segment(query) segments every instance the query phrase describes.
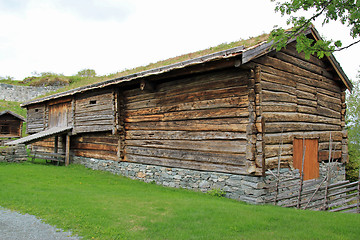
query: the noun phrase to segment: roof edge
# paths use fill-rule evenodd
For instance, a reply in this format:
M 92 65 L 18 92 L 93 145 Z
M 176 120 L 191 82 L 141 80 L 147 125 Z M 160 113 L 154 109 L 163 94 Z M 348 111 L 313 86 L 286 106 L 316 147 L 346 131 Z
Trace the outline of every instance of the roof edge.
M 1 116 L 7 113 L 13 115 L 13 116 L 18 118 L 23 121 L 26 121 L 26 119 L 22 116 L 15 113 L 9 110 L 5 110 L 1 112 L 0 111 L 0 116 Z
M 97 88 L 101 88 L 117 84 L 123 82 L 134 80 L 134 79 L 146 77 L 152 75 L 156 75 L 164 73 L 175 69 L 179 69 L 184 68 L 189 66 L 226 58 L 236 56 L 242 54 L 245 48 L 243 45 L 238 47 L 232 48 L 225 50 L 206 55 L 196 58 L 156 68 L 144 71 L 105 81 L 85 86 L 80 87 L 63 92 L 55 94 L 23 103 L 20 107 L 25 107 L 31 105 L 58 98 L 73 95 L 77 93 L 91 90 Z

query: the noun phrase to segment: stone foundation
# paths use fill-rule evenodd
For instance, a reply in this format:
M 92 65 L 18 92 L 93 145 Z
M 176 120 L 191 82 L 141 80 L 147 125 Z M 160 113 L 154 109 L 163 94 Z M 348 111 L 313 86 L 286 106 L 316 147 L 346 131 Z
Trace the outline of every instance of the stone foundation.
M 81 164 L 88 168 L 95 170 L 101 170 L 128 177 L 132 179 L 137 179 L 146 182 L 153 182 L 157 184 L 169 187 L 182 188 L 198 191 L 207 192 L 213 189 L 222 190 L 226 193 L 226 197 L 242 201 L 253 204 L 261 204 L 273 194 L 266 187 L 267 184 L 275 181 L 275 178 L 268 172 L 265 177 L 250 176 L 213 172 L 208 172 L 195 170 L 167 167 L 126 162 L 117 162 L 110 160 L 104 160 L 92 158 L 79 157 L 75 156 L 73 159 L 73 163 Z M 345 167 L 340 163 L 334 163 L 335 175 L 341 175 L 341 180 L 345 179 Z M 299 176 L 299 171 L 291 171 L 288 169 L 281 169 L 281 174 L 290 174 L 294 176 Z M 326 163 L 320 168 L 322 170 L 326 168 Z
M 0 162 L 22 162 L 27 161 L 28 157 L 26 150 L 26 146 L 23 144 L 19 144 L 19 145 L 3 148 L 0 149 Z

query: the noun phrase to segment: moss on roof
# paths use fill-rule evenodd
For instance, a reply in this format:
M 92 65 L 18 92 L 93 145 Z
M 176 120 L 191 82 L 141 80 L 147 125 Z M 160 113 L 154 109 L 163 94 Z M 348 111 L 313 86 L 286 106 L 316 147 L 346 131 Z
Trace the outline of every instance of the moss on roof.
M 155 63 L 151 63 L 145 66 L 141 66 L 134 68 L 130 69 L 126 69 L 122 71 L 117 73 L 99 77 L 87 78 L 82 79 L 60 89 L 56 92 L 62 92 L 73 89 L 112 79 L 118 78 L 132 74 L 137 73 L 148 70 L 184 61 L 189 60 L 203 56 L 213 53 L 221 51 L 240 46 L 244 46 L 246 48 L 253 46 L 262 42 L 267 41 L 269 34 L 262 34 L 262 35 L 255 37 L 250 38 L 246 40 L 241 40 L 228 43 L 223 43 L 214 47 L 211 47 L 207 49 L 198 51 L 191 53 L 185 54 L 164 60 L 159 61 Z M 50 93 L 54 94 L 55 92 Z

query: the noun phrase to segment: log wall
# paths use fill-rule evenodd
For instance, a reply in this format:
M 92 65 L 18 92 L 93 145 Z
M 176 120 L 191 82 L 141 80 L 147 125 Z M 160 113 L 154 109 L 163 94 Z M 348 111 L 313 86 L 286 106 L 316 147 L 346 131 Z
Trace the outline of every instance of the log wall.
M 83 157 L 87 157 L 101 159 L 118 161 L 117 155 L 118 147 L 118 137 L 110 132 L 98 132 L 96 133 L 85 133 L 76 135 L 71 137 L 71 147 L 72 153 L 76 156 Z
M 248 106 L 249 108 L 248 72 L 237 69 L 229 70 L 198 75 L 158 84 L 154 92 L 146 92 L 139 89 L 128 90 L 123 93 L 125 113 L 124 120 L 126 131 L 124 153 L 124 161 L 173 167 L 179 167 L 192 169 L 245 174 L 250 163 L 246 156 L 247 140 L 247 127 L 249 119 Z
M 74 112 L 73 116 L 74 120 L 74 133 L 93 132 L 97 132 L 111 130 L 114 128 L 114 98 L 112 90 L 104 91 L 99 90 L 95 92 L 85 93 L 80 95 L 75 98 L 73 110 Z
M 276 166 L 278 160 L 279 146 L 283 141 L 281 161 L 284 167 L 292 164 L 293 146 L 293 141 L 295 137 L 302 138 L 319 138 L 319 161 L 328 159 L 330 132 L 333 142 L 333 147 L 336 150 L 334 154 L 335 158 L 345 158 L 347 154 L 346 144 L 347 138 L 344 129 L 345 89 L 340 81 L 332 73 L 327 71 L 331 66 L 325 61 L 312 57 L 307 61 L 302 54 L 299 55 L 293 45 L 289 45 L 286 49 L 254 60 L 261 70 L 262 110 L 262 115 L 265 120 L 265 156 L 267 168 L 272 168 Z
M 30 106 L 27 108 L 27 133 L 32 134 L 32 133 L 36 133 L 41 131 L 44 130 L 45 126 L 44 115 L 45 117 L 45 106 L 43 103 L 42 105 L 38 105 Z

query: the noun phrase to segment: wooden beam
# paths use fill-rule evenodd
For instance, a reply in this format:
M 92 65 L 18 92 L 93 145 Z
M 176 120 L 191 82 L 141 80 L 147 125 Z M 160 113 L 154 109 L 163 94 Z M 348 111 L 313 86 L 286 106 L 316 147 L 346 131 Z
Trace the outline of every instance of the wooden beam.
M 58 153 L 58 136 L 55 136 L 54 139 L 54 153 Z
M 68 166 L 70 162 L 70 134 L 67 134 L 66 137 L 66 150 L 65 155 L 66 153 L 65 158 L 65 166 Z

